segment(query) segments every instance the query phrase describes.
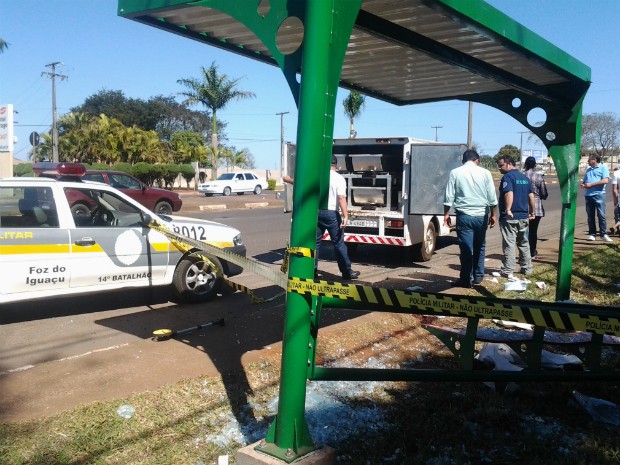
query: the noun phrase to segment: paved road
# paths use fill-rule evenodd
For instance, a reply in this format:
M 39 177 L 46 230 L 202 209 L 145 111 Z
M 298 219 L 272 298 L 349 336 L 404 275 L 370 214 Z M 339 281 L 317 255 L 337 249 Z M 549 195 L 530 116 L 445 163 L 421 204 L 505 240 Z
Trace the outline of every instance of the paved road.
M 152 389 L 188 377 L 240 369 L 242 362 L 261 353 L 278 350 L 282 329 L 283 300 L 279 299 L 269 304 L 250 305 L 244 294 L 225 295 L 206 306 L 183 306 L 170 303 L 166 293 L 141 290 L 108 295 L 104 298 L 81 297 L 3 306 L 0 316 L 0 419 L 21 419 L 53 414 L 83 402 L 126 397 L 129 393 Z M 255 196 L 207 197 L 186 193 L 181 214 L 210 218 L 235 226 L 244 234 L 249 255 L 278 268 L 288 238 L 291 215 L 283 213 L 281 202 L 272 192 L 262 200 Z M 388 285 L 401 289 L 416 285 L 433 292 L 454 291 L 451 287 L 458 274 L 458 249 L 455 238 L 441 238 L 436 255 L 430 263 L 412 264 L 398 248 L 361 247 L 353 258 L 354 266 L 362 272 L 361 282 Z M 550 184 L 550 200 L 546 202 L 548 215 L 541 223 L 541 261 L 556 262 L 560 218 L 557 185 Z M 182 340 L 155 342 L 150 339 L 153 330 L 161 328 L 183 329 L 221 317 L 226 317 L 226 326 L 210 328 L 190 334 Z M 498 268 L 501 256 L 499 229 L 489 232 L 487 269 Z M 243 273 L 238 280 L 266 296 L 273 296 L 280 291 L 251 273 Z M 585 242 L 583 205 L 580 197 L 577 222 L 577 246 L 605 246 Z M 319 267 L 325 277 L 337 279 L 337 266 L 328 250 Z M 237 209 L 247 200 L 268 202 L 268 207 Z M 205 210 L 200 206 L 223 201 L 227 209 Z M 349 316 L 335 313 L 332 323 Z

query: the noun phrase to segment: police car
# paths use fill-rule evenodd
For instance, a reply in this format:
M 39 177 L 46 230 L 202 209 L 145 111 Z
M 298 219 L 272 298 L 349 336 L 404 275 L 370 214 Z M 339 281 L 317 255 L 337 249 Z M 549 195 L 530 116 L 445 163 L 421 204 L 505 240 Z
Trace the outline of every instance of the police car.
M 58 178 L 0 178 L 0 303 L 119 289 L 130 287 L 172 286 L 179 300 L 187 302 L 201 302 L 210 300 L 217 294 L 223 281 L 223 275 L 233 276 L 242 272 L 242 267 L 213 256 L 195 254 L 195 248 L 182 247 L 157 230 L 149 227 L 153 220 L 169 230 L 245 257 L 246 251 L 239 230 L 215 222 L 171 216 L 158 216 L 113 187 L 100 183 L 80 180 L 85 171 L 84 165 L 62 163 L 57 166 Z M 69 201 L 77 196 L 87 196 L 94 206 L 88 215 L 73 216 Z

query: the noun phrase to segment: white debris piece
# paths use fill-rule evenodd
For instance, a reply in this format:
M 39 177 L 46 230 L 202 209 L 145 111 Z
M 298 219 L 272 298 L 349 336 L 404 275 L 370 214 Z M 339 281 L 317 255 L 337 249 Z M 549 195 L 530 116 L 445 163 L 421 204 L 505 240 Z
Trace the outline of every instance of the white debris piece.
M 505 283 L 504 288 L 505 291 L 523 291 L 527 290 L 527 282 L 516 279 L 512 280 Z
M 494 319 L 493 322 L 498 325 L 501 326 L 509 328 L 517 328 L 527 330 L 533 330 L 533 326 L 532 324 L 502 320 Z
M 576 391 L 573 391 L 573 395 L 582 407 L 591 415 L 594 420 L 613 425 L 620 426 L 620 408 L 615 404 L 605 400 L 587 396 Z

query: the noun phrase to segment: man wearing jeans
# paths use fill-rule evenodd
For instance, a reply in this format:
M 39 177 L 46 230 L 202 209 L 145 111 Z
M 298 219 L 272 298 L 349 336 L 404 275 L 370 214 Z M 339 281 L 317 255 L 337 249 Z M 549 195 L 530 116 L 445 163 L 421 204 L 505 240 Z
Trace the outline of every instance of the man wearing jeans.
M 327 230 L 334 248 L 334 251 L 339 269 L 343 279 L 348 280 L 359 278 L 360 272 L 352 270 L 346 247 L 344 240 L 344 230 L 348 221 L 348 215 L 346 193 L 347 191 L 345 178 L 337 172 L 337 158 L 332 155 L 328 197 L 328 205 L 326 210 L 319 210 L 318 215 L 318 220 L 316 232 L 316 248 L 315 277 L 317 272 L 319 253 L 321 245 L 323 233 Z
M 502 236 L 503 259 L 501 269 L 501 275 L 509 279 L 514 279 L 515 257 L 515 245 L 518 249 L 522 274 L 528 275 L 532 274 L 532 265 L 528 235 L 529 221 L 535 217 L 535 198 L 529 178 L 515 169 L 515 162 L 512 157 L 505 155 L 498 158 L 497 165 L 503 176 L 500 182 L 499 195 L 500 229 Z
M 456 229 L 460 252 L 460 261 L 461 265 L 460 278 L 455 286 L 470 288 L 474 284 L 480 284 L 484 276 L 484 268 L 486 237 L 487 226 L 494 227 L 496 222 L 495 211 L 497 204 L 497 199 L 491 173 L 487 170 L 478 166 L 479 156 L 476 151 L 471 149 L 464 152 L 462 160 L 463 166 L 454 169 L 450 172 L 444 199 L 444 223 L 445 227 L 450 227 L 450 209 L 454 208 L 456 215 Z
M 591 154 L 588 159 L 589 168 L 585 172 L 583 180 L 581 184 L 581 188 L 585 189 L 585 201 L 588 224 L 588 241 L 596 241 L 596 217 L 598 217 L 599 227 L 599 233 L 602 239 L 606 242 L 614 242 L 607 234 L 606 211 L 606 186 L 609 181 L 609 172 L 606 166 L 601 163 L 601 157 L 595 154 Z

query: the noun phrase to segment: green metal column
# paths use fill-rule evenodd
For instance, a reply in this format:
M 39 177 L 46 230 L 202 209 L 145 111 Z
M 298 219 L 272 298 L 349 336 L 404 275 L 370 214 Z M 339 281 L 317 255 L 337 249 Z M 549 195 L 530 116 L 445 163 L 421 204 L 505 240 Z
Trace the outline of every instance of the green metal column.
M 361 4 L 361 0 L 307 1 L 306 7 L 297 137 L 297 152 L 291 233 L 291 246 L 315 249 L 316 227 L 319 205 L 325 205 L 331 155 L 336 94 L 347 45 L 353 25 Z M 305 403 L 309 345 L 311 329 L 312 299 L 298 294 L 288 292 L 284 328 L 281 370 L 280 393 L 277 415 L 264 441 L 256 448 L 289 463 L 315 448 L 305 420 Z M 310 258 L 291 256 L 289 276 L 312 279 L 314 271 L 314 260 Z
M 581 126 L 581 108 L 577 111 L 576 138 L 576 144 L 549 147 L 549 152 L 556 168 L 561 190 L 562 202 L 562 209 L 556 290 L 556 300 L 566 300 L 570 298 L 570 290 L 573 256 L 576 210 L 579 175 L 578 171 L 580 156 Z

